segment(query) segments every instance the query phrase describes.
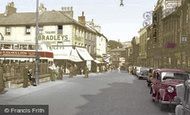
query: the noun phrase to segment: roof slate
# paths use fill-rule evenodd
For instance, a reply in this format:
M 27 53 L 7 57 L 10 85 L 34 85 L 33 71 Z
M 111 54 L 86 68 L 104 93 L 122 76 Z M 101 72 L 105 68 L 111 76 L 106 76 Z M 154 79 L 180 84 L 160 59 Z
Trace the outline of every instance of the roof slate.
M 13 26 L 28 25 L 35 25 L 35 19 L 36 13 L 34 12 L 26 12 L 22 13 L 16 13 L 6 16 L 4 14 L 0 14 L 0 26 L 11 26 L 15 25 Z M 60 11 L 46 11 L 44 12 L 43 13 L 39 15 L 39 24 L 60 24 L 75 23 L 79 23 L 77 22 L 73 19 L 67 16 Z

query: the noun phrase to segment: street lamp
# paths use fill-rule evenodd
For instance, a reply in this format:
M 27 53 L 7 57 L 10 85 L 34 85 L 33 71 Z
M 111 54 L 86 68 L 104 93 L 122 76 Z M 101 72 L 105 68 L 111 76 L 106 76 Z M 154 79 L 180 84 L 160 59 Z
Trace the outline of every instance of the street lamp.
M 35 72 L 36 84 L 39 84 L 39 60 L 38 47 L 39 49 L 38 42 L 38 38 L 39 28 L 38 24 L 39 16 L 39 12 L 38 8 L 39 4 L 39 0 L 36 0 L 36 24 L 35 39 L 35 47 L 36 45 L 35 50 L 36 50 L 35 53 Z
M 124 6 L 123 0 L 120 0 L 120 6 Z

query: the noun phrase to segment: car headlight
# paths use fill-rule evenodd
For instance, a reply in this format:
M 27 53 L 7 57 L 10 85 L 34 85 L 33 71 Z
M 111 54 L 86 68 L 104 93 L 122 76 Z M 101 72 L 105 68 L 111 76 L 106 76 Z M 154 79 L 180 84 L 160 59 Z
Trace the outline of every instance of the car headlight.
M 170 86 L 167 88 L 167 90 L 169 93 L 173 93 L 174 91 L 174 87 Z

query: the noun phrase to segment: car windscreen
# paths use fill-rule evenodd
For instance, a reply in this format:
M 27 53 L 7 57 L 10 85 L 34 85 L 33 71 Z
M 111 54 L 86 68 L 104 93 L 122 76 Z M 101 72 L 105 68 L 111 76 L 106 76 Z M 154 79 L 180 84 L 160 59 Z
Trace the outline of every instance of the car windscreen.
M 170 72 L 162 72 L 161 75 L 163 80 L 170 79 L 174 79 L 185 80 L 189 77 L 188 74 L 184 73 Z

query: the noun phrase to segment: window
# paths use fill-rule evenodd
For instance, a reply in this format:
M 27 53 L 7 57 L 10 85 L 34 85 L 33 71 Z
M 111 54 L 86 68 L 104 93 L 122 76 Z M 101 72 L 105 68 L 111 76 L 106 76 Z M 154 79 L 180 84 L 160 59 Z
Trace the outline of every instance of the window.
M 63 26 L 62 25 L 58 25 L 58 34 L 62 34 L 63 32 Z
M 9 44 L 4 44 L 3 49 L 11 49 L 11 45 Z
M 43 32 L 43 26 L 39 26 L 39 34 L 42 34 Z
M 11 33 L 11 28 L 10 27 L 6 27 L 5 30 L 5 35 L 10 35 Z
M 181 39 L 181 43 L 183 43 L 187 42 L 187 36 L 182 36 Z
M 186 23 L 188 23 L 189 17 L 187 12 L 186 17 Z
M 25 50 L 27 50 L 27 45 L 20 45 L 20 49 Z
M 25 34 L 28 35 L 32 32 L 31 31 L 30 26 L 26 26 Z
M 14 44 L 14 49 L 20 49 L 20 48 L 19 44 Z

